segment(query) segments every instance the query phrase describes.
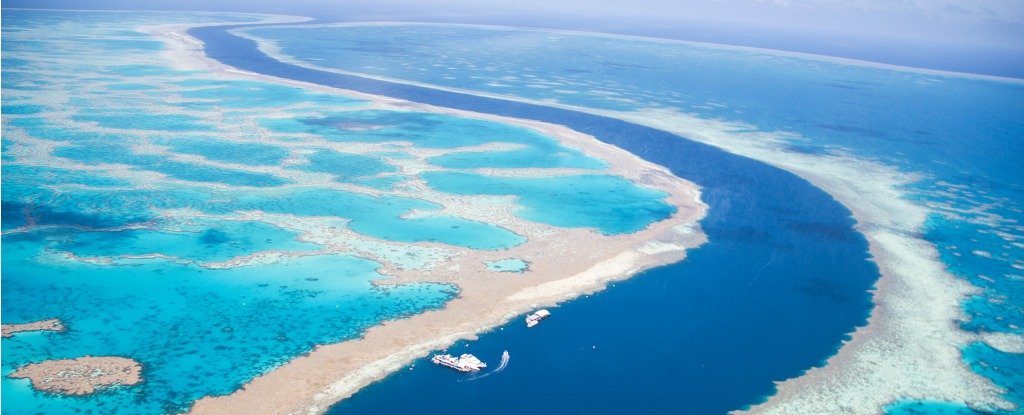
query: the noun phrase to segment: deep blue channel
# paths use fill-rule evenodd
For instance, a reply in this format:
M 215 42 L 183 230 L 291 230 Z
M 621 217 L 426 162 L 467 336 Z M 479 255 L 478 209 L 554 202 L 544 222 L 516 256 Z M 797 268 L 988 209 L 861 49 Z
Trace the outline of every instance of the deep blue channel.
M 865 324 L 872 305 L 869 291 L 878 277 L 878 269 L 868 258 L 866 239 L 854 230 L 850 212 L 820 189 L 786 171 L 662 131 L 609 118 L 560 109 L 313 70 L 276 61 L 260 52 L 254 42 L 226 32 L 235 26 L 195 28 L 189 33 L 205 42 L 207 55 L 228 65 L 259 73 L 446 107 L 561 124 L 631 152 L 703 187 L 703 199 L 711 208 L 701 224 L 711 242 L 691 252 L 684 262 L 651 270 L 596 295 L 562 305 L 541 325 L 528 331 L 519 319 L 474 341 L 456 345 L 451 352 L 471 352 L 495 365 L 502 351 L 508 349 L 512 359 L 504 372 L 476 380 L 422 361 L 366 388 L 331 409 L 332 414 L 414 413 L 419 414 L 471 414 L 573 413 L 720 414 L 758 402 L 774 393 L 773 381 L 794 377 L 811 367 L 821 365 L 857 326 Z

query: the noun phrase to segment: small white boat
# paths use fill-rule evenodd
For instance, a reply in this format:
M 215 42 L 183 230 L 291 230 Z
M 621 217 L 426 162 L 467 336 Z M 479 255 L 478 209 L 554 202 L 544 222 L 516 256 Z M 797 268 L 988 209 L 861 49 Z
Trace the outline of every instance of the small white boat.
M 488 367 L 487 365 L 471 354 L 463 354 L 457 358 L 449 354 L 442 355 L 436 355 L 432 357 L 431 361 L 436 364 L 447 367 L 462 372 L 467 372 L 478 371 L 482 368 Z
M 551 313 L 546 309 L 542 309 L 533 313 L 526 317 L 526 323 L 528 328 L 531 328 L 537 325 L 543 319 L 548 317 Z

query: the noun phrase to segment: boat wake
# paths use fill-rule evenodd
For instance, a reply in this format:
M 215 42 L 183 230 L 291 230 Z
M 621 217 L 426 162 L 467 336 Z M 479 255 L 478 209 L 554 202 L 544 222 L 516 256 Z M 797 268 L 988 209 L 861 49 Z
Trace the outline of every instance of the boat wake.
M 500 372 L 504 370 L 508 364 L 510 357 L 509 353 L 507 350 L 503 352 L 500 363 L 495 369 L 489 372 L 472 377 L 473 378 L 459 380 L 458 382 L 463 382 L 474 381 Z

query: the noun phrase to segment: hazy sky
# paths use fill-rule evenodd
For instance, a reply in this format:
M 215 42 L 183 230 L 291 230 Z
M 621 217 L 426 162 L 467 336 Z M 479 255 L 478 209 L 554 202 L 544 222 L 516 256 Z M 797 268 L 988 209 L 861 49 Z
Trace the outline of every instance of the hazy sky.
M 1024 77 L 1024 0 L 713 0 L 366 0 L 362 1 L 272 0 L 24 0 L 6 0 L 3 7 L 155 9 L 182 10 L 225 10 L 301 14 L 332 21 L 387 20 L 466 22 L 563 28 L 656 36 L 810 52 L 916 66 Z

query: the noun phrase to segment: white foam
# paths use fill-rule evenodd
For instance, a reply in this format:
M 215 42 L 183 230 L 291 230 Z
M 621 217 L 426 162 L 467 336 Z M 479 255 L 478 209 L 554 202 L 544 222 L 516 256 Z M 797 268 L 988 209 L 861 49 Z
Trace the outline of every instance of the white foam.
M 980 334 L 981 339 L 990 346 L 1000 351 L 1007 353 L 1024 354 L 1024 337 L 1018 334 L 1002 332 L 985 332 Z

